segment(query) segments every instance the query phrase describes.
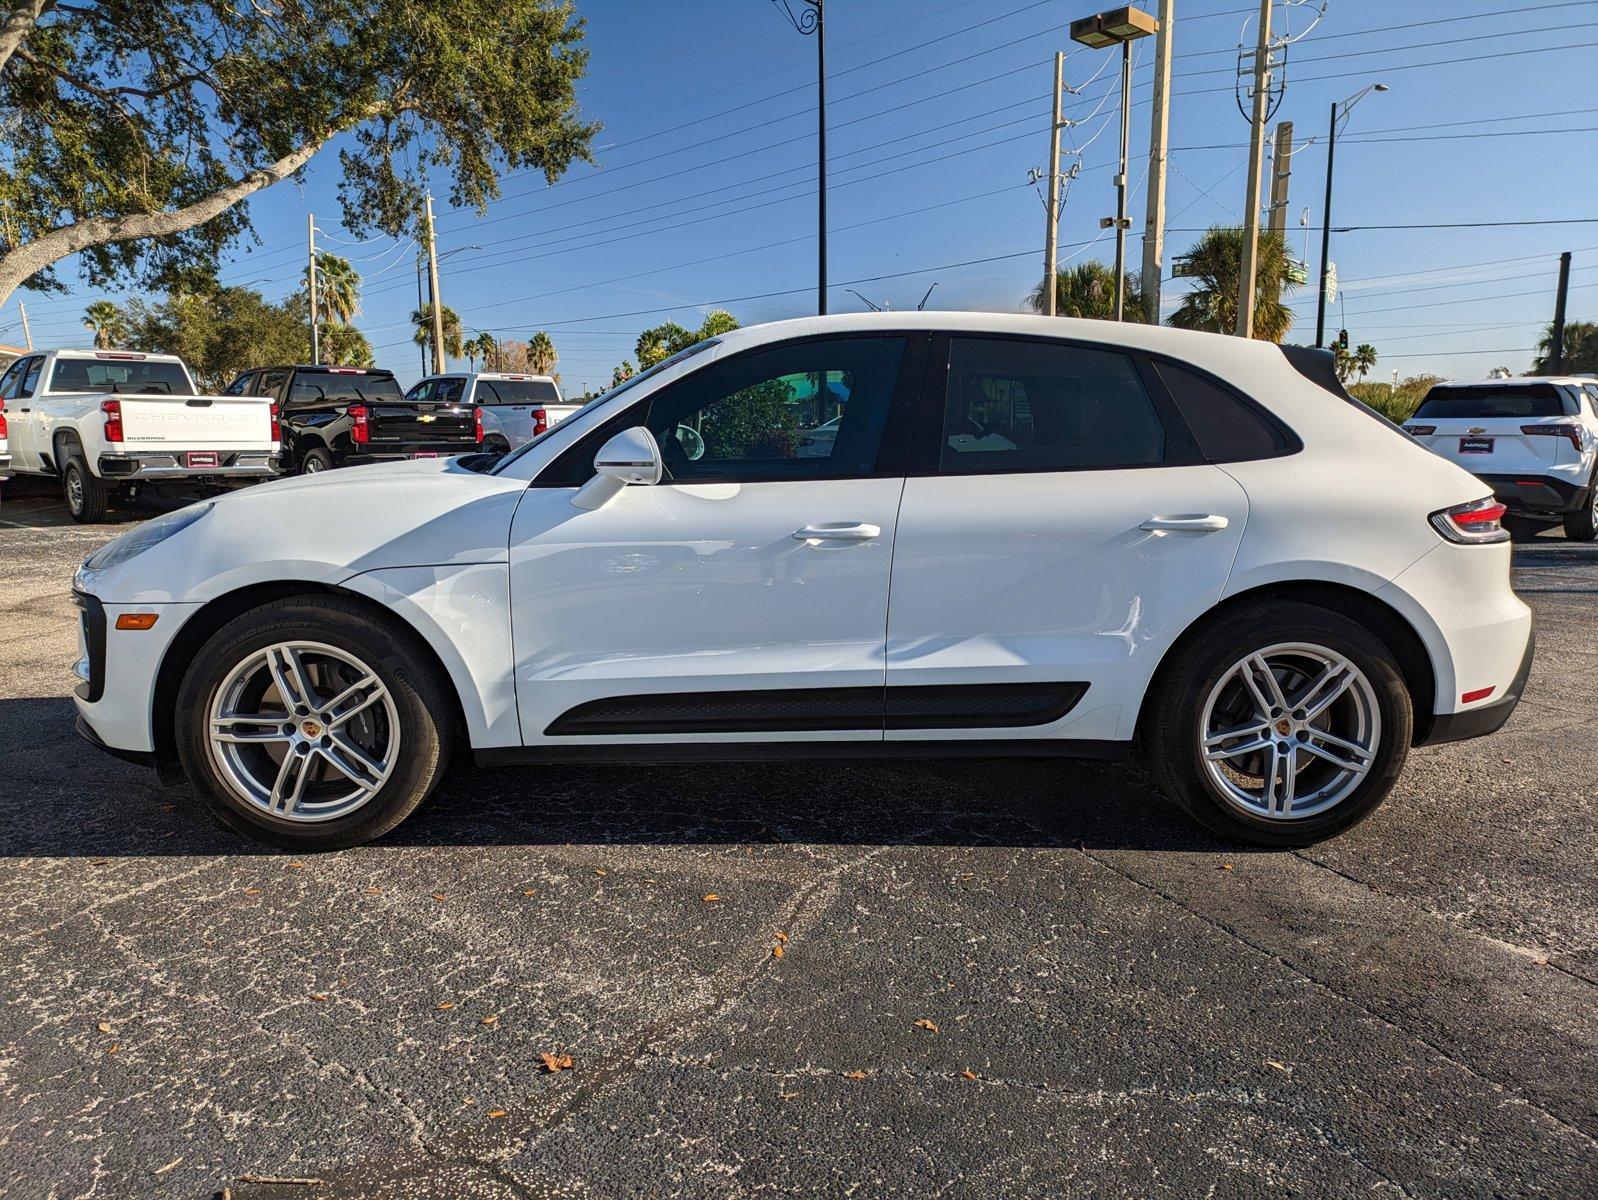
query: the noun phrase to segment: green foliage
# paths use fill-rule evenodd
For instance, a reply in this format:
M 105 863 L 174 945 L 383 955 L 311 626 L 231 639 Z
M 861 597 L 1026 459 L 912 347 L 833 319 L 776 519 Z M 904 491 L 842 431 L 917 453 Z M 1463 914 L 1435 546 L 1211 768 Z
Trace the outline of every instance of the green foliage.
M 716 402 L 700 412 L 699 431 L 706 444 L 706 459 L 781 459 L 794 457 L 801 439 L 797 410 L 792 403 L 793 391 L 783 380 L 771 380 L 748 387 Z
M 506 171 L 536 171 L 553 183 L 573 161 L 588 160 L 597 126 L 580 118 L 575 89 L 587 69 L 582 23 L 567 0 L 297 0 L 292 3 L 221 0 L 100 0 L 92 4 L 45 4 L 35 24 L 28 4 L 7 5 L 22 41 L 9 59 L 0 45 L 0 110 L 6 113 L 6 149 L 0 164 L 0 200 L 8 216 L 0 257 L 0 300 L 19 282 L 36 289 L 57 286 L 50 265 L 76 252 L 92 285 L 137 278 L 147 286 L 194 285 L 215 273 L 219 255 L 251 230 L 243 198 L 292 173 L 339 135 L 343 222 L 360 237 L 374 229 L 397 237 L 413 228 L 427 181 L 447 178 L 451 203 L 483 210 Z
M 351 324 L 322 321 L 319 326 L 319 349 L 322 363 L 331 366 L 348 366 L 371 367 L 376 365 L 372 349 L 365 335 Z
M 309 332 L 303 298 L 293 298 L 282 304 L 268 303 L 258 291 L 242 287 L 214 287 L 191 292 L 174 291 L 155 304 L 135 299 L 122 310 L 127 329 L 127 345 L 134 350 L 179 354 L 189 364 L 203 390 L 218 391 L 245 369 L 265 365 L 303 362 L 309 359 Z M 355 357 L 366 341 L 356 330 L 340 326 L 360 342 L 343 346 L 342 351 Z M 364 355 L 370 361 L 369 346 Z
M 558 361 L 558 356 L 553 343 L 548 334 L 544 332 L 538 332 L 529 340 L 527 352 L 528 366 L 531 373 L 546 375 L 552 374 Z
M 483 330 L 477 337 L 466 341 L 463 348 L 474 369 L 477 369 L 477 360 L 481 360 L 481 369 L 485 371 L 496 371 L 501 369 L 498 364 L 499 354 L 499 346 L 492 333 Z
M 1339 341 L 1333 345 L 1334 367 L 1339 379 L 1346 383 L 1350 377 L 1357 375 L 1362 379 L 1375 365 L 1378 360 L 1378 354 L 1374 347 L 1366 342 L 1361 344 L 1351 351 L 1345 349 Z
M 453 309 L 446 305 L 442 309 L 443 338 L 445 355 L 452 358 L 464 357 L 465 346 L 460 318 Z M 426 348 L 431 345 L 433 333 L 433 306 L 429 303 L 412 311 L 410 319 L 414 328 L 413 343 Z
M 702 341 L 739 328 L 739 323 L 729 312 L 717 309 L 708 313 L 697 332 L 670 321 L 643 331 L 636 341 L 635 352 L 640 370 L 646 369 L 678 352 Z
M 1561 372 L 1566 374 L 1598 372 L 1598 322 L 1566 322 Z M 1547 374 L 1552 372 L 1551 354 L 1553 329 L 1551 323 L 1537 346 L 1540 352 L 1533 362 L 1531 374 Z
M 1231 334 L 1235 332 L 1240 288 L 1243 236 L 1240 227 L 1211 227 L 1184 257 L 1195 283 L 1168 322 L 1175 327 Z M 1291 261 L 1283 234 L 1261 230 L 1258 246 L 1253 333 L 1254 338 L 1281 343 L 1291 329 L 1294 313 L 1279 297 L 1297 286 L 1290 277 Z
M 1443 377 L 1429 374 L 1408 377 L 1402 380 L 1396 388 L 1388 384 L 1374 383 L 1355 383 L 1347 389 L 1350 394 L 1370 408 L 1398 424 L 1402 424 L 1411 417 L 1429 390 L 1437 384 L 1444 382 Z
M 616 387 L 630 379 L 636 373 L 632 363 L 625 360 L 612 370 L 611 386 Z
M 89 304 L 84 311 L 84 325 L 92 332 L 95 349 L 112 349 L 126 337 L 126 322 L 120 309 L 111 301 L 102 299 Z
M 1086 319 L 1113 320 L 1115 276 L 1112 267 L 1097 261 L 1088 261 L 1057 271 L 1055 280 L 1056 310 L 1058 316 Z M 1124 295 L 1124 320 L 1138 322 L 1144 321 L 1146 311 L 1137 275 L 1128 274 L 1123 279 Z M 1027 298 L 1027 303 L 1036 313 L 1046 312 L 1046 281 L 1040 281 Z
M 347 324 L 360 311 L 359 300 L 361 277 L 348 260 L 328 252 L 318 252 L 317 257 L 317 278 L 318 306 L 322 320 Z M 309 267 L 302 272 L 302 289 L 308 293 Z

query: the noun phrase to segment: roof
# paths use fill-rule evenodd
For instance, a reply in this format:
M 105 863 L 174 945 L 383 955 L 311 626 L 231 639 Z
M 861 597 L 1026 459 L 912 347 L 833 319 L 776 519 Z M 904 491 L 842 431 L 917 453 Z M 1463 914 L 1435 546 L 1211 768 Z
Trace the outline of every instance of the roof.
M 1556 376 L 1518 376 L 1472 380 L 1450 380 L 1435 386 L 1460 387 L 1507 387 L 1524 386 L 1528 384 L 1545 384 L 1565 386 L 1576 386 L 1591 385 L 1598 381 L 1591 376 L 1567 375 Z
M 426 374 L 419 382 L 425 382 L 429 380 L 447 378 L 527 380 L 548 382 L 552 383 L 556 382 L 554 375 L 529 372 L 447 371 Z

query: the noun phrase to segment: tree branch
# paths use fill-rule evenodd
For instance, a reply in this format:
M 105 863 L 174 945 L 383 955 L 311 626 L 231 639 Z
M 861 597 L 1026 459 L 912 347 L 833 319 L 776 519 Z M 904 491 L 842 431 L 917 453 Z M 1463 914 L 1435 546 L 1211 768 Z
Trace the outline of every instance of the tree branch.
M 36 26 L 39 18 L 54 7 L 54 0 L 13 0 L 0 24 L 0 70 L 4 69 L 9 60 Z

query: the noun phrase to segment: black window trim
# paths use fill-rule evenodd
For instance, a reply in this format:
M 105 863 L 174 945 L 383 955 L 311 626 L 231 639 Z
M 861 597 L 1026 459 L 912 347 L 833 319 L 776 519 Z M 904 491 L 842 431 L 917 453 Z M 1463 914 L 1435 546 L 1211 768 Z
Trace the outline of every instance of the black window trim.
M 925 415 L 918 423 L 907 474 L 911 478 L 938 477 L 954 478 L 1043 474 L 1080 474 L 1107 471 L 1148 470 L 1205 464 L 1197 440 L 1143 352 L 1121 344 L 1042 334 L 967 330 L 941 330 L 936 332 L 925 372 L 920 413 Z M 1166 437 L 1166 453 L 1162 462 L 1065 467 L 1017 467 L 963 471 L 941 470 L 941 450 L 951 342 L 956 338 L 989 341 L 1018 341 L 1121 354 L 1130 360 L 1151 401 Z
M 562 450 L 529 483 L 528 487 L 576 489 L 592 477 L 592 460 L 606 440 L 623 430 L 647 421 L 649 407 L 710 368 L 733 363 L 743 358 L 820 341 L 905 339 L 905 346 L 873 470 L 833 476 L 796 476 L 789 481 L 778 477 L 745 478 L 740 475 L 697 476 L 683 480 L 665 479 L 653 486 L 695 486 L 715 484 L 817 483 L 903 477 L 917 426 L 925 373 L 928 365 L 928 330 L 893 329 L 830 332 L 765 342 L 710 361 L 634 401 Z M 588 475 L 574 483 L 570 477 L 586 457 Z
M 1304 451 L 1304 444 L 1295 431 L 1265 406 L 1232 384 L 1211 372 L 1189 361 L 1166 354 L 1145 352 L 1143 356 L 1155 368 L 1151 373 L 1175 409 L 1180 412 L 1181 402 L 1172 394 L 1159 373 L 1158 366 L 1163 363 L 1197 375 L 1237 401 L 1243 408 L 1269 428 L 1280 445 L 1276 451 L 1267 454 L 1213 458 L 1204 455 L 1201 445 L 1193 434 L 1201 462 L 1212 465 L 1267 460 L 1295 455 Z

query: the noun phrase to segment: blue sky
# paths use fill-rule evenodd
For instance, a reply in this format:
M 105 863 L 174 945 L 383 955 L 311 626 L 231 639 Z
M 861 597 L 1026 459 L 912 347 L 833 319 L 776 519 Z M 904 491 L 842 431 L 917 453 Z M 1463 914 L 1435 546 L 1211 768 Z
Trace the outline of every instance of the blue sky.
M 1598 217 L 1598 1 L 1331 0 L 1326 18 L 1290 51 L 1286 96 L 1275 118 L 1296 124 L 1288 240 L 1301 251 L 1300 212 L 1320 226 L 1328 105 L 1380 80 L 1391 88 L 1360 103 L 1338 145 L 1334 225 L 1408 225 L 1333 235 L 1344 309 L 1329 319 L 1382 354 L 1373 379 L 1430 371 L 1469 378 L 1501 364 L 1521 372 L 1551 311 L 1559 251 L 1574 250 L 1570 318 L 1598 319 L 1598 222 L 1450 228 L 1451 224 Z M 553 188 L 536 175 L 510 176 L 486 215 L 451 209 L 438 182 L 443 297 L 470 328 L 521 339 L 542 328 L 554 338 L 568 392 L 606 381 L 642 328 L 669 318 L 693 326 L 710 307 L 727 307 L 746 324 L 812 313 L 815 305 L 815 64 L 813 39 L 801 38 L 767 0 L 696 0 L 691 4 L 580 0 L 593 61 L 579 93 L 585 114 L 604 123 L 593 167 L 579 167 Z M 1113 258 L 1113 240 L 1097 224 L 1115 209 L 1116 56 L 1073 46 L 1066 25 L 1095 7 L 1073 0 L 830 0 L 828 8 L 831 311 L 861 310 L 852 286 L 876 303 L 911 309 L 936 281 L 929 308 L 1016 311 L 1041 273 L 1044 208 L 1027 172 L 1045 164 L 1052 53 L 1065 48 L 1081 174 L 1070 187 L 1061 222 L 1062 261 Z M 1210 223 L 1239 223 L 1244 202 L 1247 126 L 1232 94 L 1247 0 L 1176 0 L 1167 263 Z M 239 249 L 221 276 L 278 297 L 298 286 L 308 211 L 315 213 L 326 247 L 352 258 L 366 280 L 359 326 L 404 382 L 421 372 L 406 317 L 416 301 L 415 247 L 384 238 L 360 243 L 338 222 L 336 144 L 314 159 L 301 184 L 282 183 L 251 202 L 261 244 Z M 16 296 L 0 310 L 0 341 L 18 342 L 17 298 L 28 304 L 37 345 L 82 344 L 81 308 L 102 293 L 77 285 L 69 296 Z M 1129 263 L 1139 262 L 1153 54 L 1142 41 L 1133 92 Z M 1292 299 L 1298 318 L 1289 341 L 1314 341 L 1313 286 Z M 1167 309 L 1183 284 L 1167 283 Z

